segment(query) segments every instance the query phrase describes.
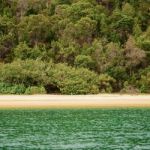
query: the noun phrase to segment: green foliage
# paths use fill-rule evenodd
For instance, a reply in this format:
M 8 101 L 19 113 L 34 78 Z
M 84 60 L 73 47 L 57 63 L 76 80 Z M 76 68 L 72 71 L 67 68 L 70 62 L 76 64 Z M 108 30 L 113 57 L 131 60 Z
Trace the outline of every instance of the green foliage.
M 104 92 L 110 92 L 129 91 L 139 90 L 142 92 L 149 92 L 149 73 L 141 73 L 140 69 L 144 71 L 150 66 L 150 43 L 149 0 L 65 0 L 0 0 L 0 83 L 7 83 L 12 88 L 9 88 L 10 93 L 18 86 L 22 85 L 28 88 L 27 92 L 40 93 L 40 88 L 45 87 L 46 91 L 49 92 L 55 90 L 63 94 L 84 94 Z M 124 84 L 128 81 L 128 85 Z
M 107 70 L 107 74 L 114 78 L 114 80 L 115 78 L 117 82 L 116 85 L 116 89 L 118 92 L 121 88 L 122 89 L 124 82 L 125 81 L 129 79 L 129 74 L 127 72 L 125 67 L 121 66 L 118 66 L 110 68 Z
M 127 3 L 124 5 L 123 6 L 122 10 L 123 14 L 130 16 L 132 16 L 132 18 L 135 14 L 135 11 L 133 7 L 133 6 L 128 3 Z
M 141 92 L 144 93 L 149 93 L 150 91 L 150 67 L 146 68 L 146 69 L 141 71 L 140 74 L 140 79 L 141 80 L 137 81 L 137 83 Z
M 37 60 L 38 61 L 31 60 L 21 61 L 17 61 L 10 64 L 1 64 L 0 71 L 0 82 L 6 82 L 10 84 L 22 84 L 26 86 L 26 87 L 31 86 L 31 87 L 38 86 L 38 87 L 43 86 L 53 85 L 56 87 L 58 87 L 63 94 L 79 94 L 98 93 L 98 79 L 97 75 L 93 72 L 86 69 L 80 68 L 82 69 L 76 69 L 63 64 L 53 65 L 55 64 L 49 63 L 45 64 L 44 62 Z M 30 88 L 27 90 L 28 94 L 31 89 L 31 94 L 32 92 L 32 88 L 30 89 Z M 33 87 L 33 91 L 34 93 L 34 89 Z M 36 88 L 35 91 L 36 93 Z
M 148 31 L 146 31 L 139 37 L 138 38 L 138 43 L 140 47 L 146 51 L 148 51 L 149 53 L 150 49 L 150 27 L 146 30 Z
M 94 68 L 94 62 L 90 56 L 82 55 L 78 55 L 75 59 L 75 64 L 74 62 L 75 66 L 80 67 L 82 67 L 92 69 Z
M 48 39 L 51 37 L 51 32 L 50 28 L 51 26 L 50 21 L 48 17 L 49 16 L 45 16 L 41 14 L 37 14 L 39 15 L 32 15 L 24 17 L 23 17 L 21 21 L 18 25 L 18 38 L 20 42 L 26 41 L 27 42 L 32 45 L 33 45 L 37 44 L 41 42 L 45 42 L 50 40 L 52 39 Z
M 5 83 L 1 82 L 0 85 L 0 94 L 24 94 L 26 89 L 24 85 L 22 84 L 18 84 L 14 85 L 16 84 L 13 85 L 9 83 Z
M 14 50 L 14 54 L 16 58 L 23 60 L 29 59 L 33 59 L 38 58 L 38 55 L 40 58 L 40 50 L 37 48 L 29 48 L 27 44 L 25 43 L 20 43 Z
M 8 34 L 11 30 L 14 30 L 14 26 L 15 26 L 13 22 L 13 18 L 10 18 L 6 16 L 1 16 L 0 14 L 0 35 Z
M 49 80 L 46 74 L 46 70 L 52 67 L 53 64 L 51 63 L 45 64 L 44 62 L 37 60 L 36 61 L 32 60 L 20 61 L 19 60 L 9 64 L 1 64 L 0 67 L 0 82 L 4 82 L 16 84 L 23 84 L 27 86 L 31 85 L 40 85 L 44 84 L 49 83 Z
M 51 50 L 53 57 L 54 58 L 56 62 L 61 63 L 59 62 L 64 62 L 62 63 L 66 62 L 70 64 L 73 64 L 74 58 L 78 53 L 79 45 L 74 42 L 72 42 L 68 43 L 68 42 L 64 40 L 59 40 L 61 41 L 52 42 L 52 46 Z
M 105 52 L 105 62 L 106 70 L 110 70 L 110 69 L 118 67 L 116 68 L 118 68 L 123 66 L 124 62 L 124 52 L 117 43 L 110 42 L 112 43 L 108 43 L 105 47 L 106 51 Z
M 26 89 L 25 94 L 29 95 L 38 94 L 46 94 L 46 92 L 45 88 L 41 86 L 42 87 L 32 86 L 30 87 L 29 87 Z
M 94 42 L 93 40 L 92 47 L 90 48 L 91 54 L 92 55 L 94 62 L 95 60 L 95 64 L 97 72 L 102 73 L 105 71 L 106 68 L 105 65 L 106 60 L 105 62 L 106 58 L 105 60 L 105 54 L 103 44 L 101 40 L 97 40 L 97 38 Z
M 16 48 L 15 48 L 13 52 L 14 52 L 14 57 L 18 59 L 24 60 L 29 59 L 33 59 L 48 60 L 46 61 L 50 60 L 50 59 L 52 55 L 50 51 L 48 51 L 50 50 L 46 48 L 45 45 L 41 44 L 43 45 L 38 45 L 37 47 L 37 45 L 32 48 L 28 46 L 25 42 L 21 42 L 21 44 L 20 42 Z
M 11 61 L 13 56 L 12 53 L 12 49 L 14 45 L 13 46 L 14 42 L 13 44 L 14 39 L 12 38 L 14 38 L 12 34 L 7 34 L 9 35 L 4 35 L 0 36 L 0 60 L 1 60 L 5 62 L 10 62 Z
M 136 94 L 140 93 L 140 90 L 132 85 L 131 85 L 127 82 L 125 82 L 124 85 L 123 89 L 119 92 L 126 94 L 124 93 L 129 94 Z
M 77 69 L 67 66 L 63 64 L 60 64 L 56 65 L 54 70 L 53 71 L 53 84 L 58 85 L 56 86 L 60 89 L 61 93 L 66 94 L 91 94 L 89 93 L 94 94 L 99 92 L 98 85 L 98 77 L 95 73 L 83 68 Z
M 113 87 L 115 87 L 115 84 L 116 80 L 108 75 L 106 74 L 101 74 L 99 77 L 99 86 L 100 92 L 105 93 L 109 93 L 113 92 Z
M 112 38 L 115 38 L 116 40 L 116 41 L 114 41 L 115 42 L 121 42 L 123 44 L 125 43 L 128 37 L 128 34 L 131 34 L 133 32 L 134 20 L 132 17 L 125 14 L 119 10 L 115 10 L 110 18 L 112 21 L 111 25 L 111 29 L 116 29 L 111 33 L 113 33 Z M 119 40 L 117 41 L 117 40 L 117 38 Z

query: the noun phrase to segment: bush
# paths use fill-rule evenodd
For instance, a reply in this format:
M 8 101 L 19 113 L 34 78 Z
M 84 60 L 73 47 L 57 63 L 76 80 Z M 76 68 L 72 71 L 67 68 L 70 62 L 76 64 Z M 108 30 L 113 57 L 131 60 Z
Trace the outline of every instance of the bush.
M 116 82 L 116 80 L 110 76 L 106 74 L 101 74 L 99 77 L 99 88 L 100 92 L 105 93 L 106 92 L 110 93 L 113 92 L 113 87 Z
M 148 74 L 142 75 L 141 74 L 141 78 L 138 83 L 140 91 L 143 93 L 150 93 L 150 72 L 146 73 Z
M 45 63 L 41 61 L 37 60 L 30 60 L 22 61 L 18 60 L 18 61 L 13 62 L 9 64 L 1 64 L 0 67 L 0 82 L 3 82 L 15 84 L 24 84 L 25 86 L 40 85 L 44 85 L 49 83 L 49 79 L 46 73 L 47 70 L 52 67 L 52 63 Z
M 99 92 L 98 87 L 95 85 L 90 86 L 87 82 L 82 79 L 78 79 L 80 80 L 66 80 L 64 83 L 62 89 L 61 87 L 61 92 L 64 94 L 69 94 L 73 95 L 78 94 L 98 94 Z
M 25 94 L 29 95 L 36 94 L 46 94 L 46 92 L 45 88 L 41 86 L 42 87 L 32 86 L 30 87 L 28 87 L 25 92 Z
M 75 59 L 75 64 L 74 62 L 75 66 L 80 67 L 82 67 L 92 69 L 94 68 L 94 62 L 91 57 L 91 56 L 82 55 L 78 55 Z
M 17 85 L 19 84 L 23 84 L 27 87 L 33 87 L 29 88 L 26 92 L 26 94 L 34 94 L 41 93 L 41 91 L 34 87 L 34 89 L 33 86 L 39 87 L 40 86 L 47 87 L 50 85 L 54 85 L 52 86 L 57 87 L 62 94 L 94 94 L 99 92 L 98 85 L 98 75 L 95 73 L 87 69 L 81 68 L 77 69 L 77 68 L 70 67 L 64 64 L 61 64 L 53 65 L 53 63 L 45 63 L 41 61 L 35 60 L 31 60 L 21 61 L 19 60 L 10 64 L 1 64 L 0 71 L 0 82 L 5 82 Z M 45 91 L 44 89 L 44 93 L 46 93 Z
M 140 90 L 133 85 L 131 85 L 127 82 L 124 83 L 124 88 L 119 92 L 126 94 L 126 93 L 129 94 L 136 94 L 140 93 Z
M 147 31 L 145 33 L 138 37 L 137 42 L 140 47 L 144 50 L 146 51 L 150 51 L 150 27 L 148 27 Z
M 146 39 L 148 40 L 144 40 L 139 42 L 142 49 L 144 49 L 146 51 L 150 51 L 150 40 Z
M 26 42 L 20 42 L 14 50 L 14 55 L 16 59 L 26 60 L 27 59 L 32 59 L 36 60 L 36 59 L 48 61 L 50 59 L 51 55 L 47 48 L 46 48 L 45 44 L 41 44 L 37 45 L 32 48 L 27 45 Z
M 61 92 L 65 94 L 72 94 L 70 95 L 75 94 L 87 94 L 89 90 L 89 86 L 85 81 L 81 79 L 82 80 L 65 80 L 64 84 L 63 82 L 63 87 L 61 87 Z
M 30 59 L 38 59 L 36 58 L 40 57 L 41 53 L 40 49 L 37 47 L 32 48 L 28 47 L 28 45 L 24 42 L 25 43 L 22 42 L 20 43 L 19 44 L 14 50 L 14 53 L 15 57 L 21 59 L 21 60 Z
M 14 85 L 7 83 L 0 83 L 0 94 L 24 94 L 26 89 L 25 86 L 20 84 L 21 85 Z
M 79 94 L 94 94 L 99 93 L 98 84 L 98 75 L 95 73 L 86 69 L 82 68 L 78 69 L 70 67 L 64 64 L 59 64 L 57 65 L 56 65 L 54 70 L 53 71 L 53 81 L 55 85 L 59 88 L 62 94 L 72 94 L 70 95 Z

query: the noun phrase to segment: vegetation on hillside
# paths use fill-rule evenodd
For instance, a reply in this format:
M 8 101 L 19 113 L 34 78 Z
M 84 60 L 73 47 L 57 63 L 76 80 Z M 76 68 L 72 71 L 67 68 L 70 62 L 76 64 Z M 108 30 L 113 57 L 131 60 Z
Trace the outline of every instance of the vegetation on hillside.
M 104 92 L 124 92 L 131 93 L 135 92 L 150 93 L 150 0 L 41 0 L 0 0 L 0 94 L 18 94 L 55 93 L 53 92 L 64 94 L 94 94 Z

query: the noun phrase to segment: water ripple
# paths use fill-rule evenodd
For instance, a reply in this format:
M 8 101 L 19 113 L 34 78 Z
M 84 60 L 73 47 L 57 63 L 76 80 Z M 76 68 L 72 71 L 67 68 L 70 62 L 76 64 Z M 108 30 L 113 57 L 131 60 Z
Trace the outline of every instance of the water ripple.
M 21 150 L 33 149 L 48 150 L 64 150 L 69 149 L 98 150 L 150 150 L 150 109 L 106 109 L 72 110 L 65 110 L 0 110 L 0 149 Z

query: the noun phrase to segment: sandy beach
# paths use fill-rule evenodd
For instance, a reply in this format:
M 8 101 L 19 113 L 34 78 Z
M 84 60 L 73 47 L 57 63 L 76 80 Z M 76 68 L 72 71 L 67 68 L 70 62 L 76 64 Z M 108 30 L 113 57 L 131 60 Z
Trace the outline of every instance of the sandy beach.
M 0 106 L 1 110 L 3 108 L 89 108 L 103 108 L 122 107 L 120 108 L 129 107 L 150 107 L 150 95 L 127 95 L 111 94 L 107 95 L 103 94 L 101 95 L 88 95 L 84 96 L 80 95 L 76 96 L 54 95 L 39 95 L 25 96 L 5 95 L 6 96 L 1 95 L 0 98 Z

